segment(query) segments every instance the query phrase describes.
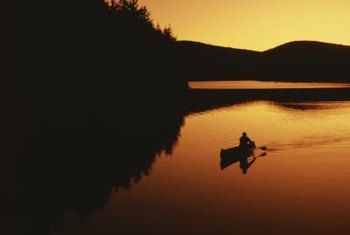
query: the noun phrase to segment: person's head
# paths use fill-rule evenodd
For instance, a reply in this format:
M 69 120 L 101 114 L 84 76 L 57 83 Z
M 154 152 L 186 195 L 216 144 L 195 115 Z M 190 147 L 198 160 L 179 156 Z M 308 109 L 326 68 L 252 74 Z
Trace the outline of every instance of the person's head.
M 246 137 L 247 135 L 245 131 L 244 133 L 243 131 L 242 136 Z

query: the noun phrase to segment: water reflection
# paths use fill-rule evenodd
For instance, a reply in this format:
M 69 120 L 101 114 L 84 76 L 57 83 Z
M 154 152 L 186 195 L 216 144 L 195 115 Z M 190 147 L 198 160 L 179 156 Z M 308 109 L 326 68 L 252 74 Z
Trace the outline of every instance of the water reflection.
M 256 158 L 252 158 L 254 159 L 248 161 L 248 158 L 242 158 L 240 161 L 240 168 L 242 169 L 242 173 L 245 174 L 247 173 L 248 167 L 249 169 L 254 162 L 255 162 Z
M 192 89 L 189 93 L 189 111 L 195 112 L 206 111 L 217 108 L 224 107 L 255 101 L 269 101 L 287 107 L 306 110 L 314 108 L 316 109 L 327 108 L 326 102 L 333 102 L 327 107 L 334 108 L 335 101 L 340 104 L 344 101 L 350 101 L 350 87 L 346 88 L 329 88 L 307 89 L 299 89 L 295 88 L 285 89 L 213 89 Z
M 22 215 L 21 225 L 28 234 L 46 234 L 62 224 L 70 212 L 74 212 L 81 220 L 87 219 L 97 211 L 103 208 L 111 198 L 113 191 L 128 190 L 136 183 L 151 173 L 154 162 L 160 154 L 170 155 L 177 141 L 180 128 L 183 124 L 183 114 L 178 110 L 154 110 L 143 113 L 143 119 L 136 118 L 140 108 L 134 112 L 125 113 L 114 120 L 117 127 L 107 128 L 95 127 L 70 129 L 53 127 L 52 123 L 41 123 L 40 133 L 38 141 L 31 143 L 38 147 L 36 151 L 27 152 L 21 167 L 23 176 L 23 206 L 18 214 Z
M 248 169 L 249 169 L 258 158 L 267 156 L 267 152 L 265 151 L 262 152 L 257 150 L 246 152 L 241 151 L 238 147 L 236 147 L 229 149 L 225 150 L 221 150 L 220 155 L 220 166 L 221 170 L 223 170 L 236 163 L 239 163 L 239 168 L 241 169 L 242 173 L 243 174 L 247 174 Z
M 306 89 L 329 88 L 339 88 L 350 87 L 350 83 L 343 83 L 307 82 L 286 82 L 264 81 L 193 81 L 189 83 L 189 87 L 193 89 Z
M 211 165 L 217 167 L 217 150 L 224 145 L 232 147 L 232 140 L 244 130 L 248 130 L 262 144 L 267 144 L 272 155 L 279 151 L 294 149 L 303 149 L 333 145 L 338 146 L 349 142 L 348 121 L 344 116 L 349 112 L 348 102 L 299 102 L 282 100 L 250 102 L 250 96 L 246 99 L 242 98 L 222 104 L 219 100 L 199 103 L 193 102 L 186 107 L 158 108 L 139 107 L 117 118 L 116 128 L 82 128 L 78 130 L 66 128 L 55 128 L 49 123 L 42 123 L 38 140 L 32 140 L 24 158 L 20 165 L 23 189 L 23 196 L 20 204 L 21 226 L 32 234 L 46 234 L 50 231 L 55 231 L 67 220 L 67 216 L 72 212 L 83 222 L 92 217 L 114 199 L 114 193 L 130 189 L 136 183 L 150 175 L 158 156 L 166 156 L 172 154 L 179 138 L 180 129 L 184 127 L 185 120 L 189 121 L 183 138 L 186 143 L 186 133 L 190 136 L 189 147 L 184 149 L 182 154 L 175 153 L 174 157 L 191 155 L 193 159 L 188 158 L 179 165 L 175 164 L 163 171 L 162 179 L 177 177 L 183 181 L 190 180 L 190 175 L 195 178 L 201 172 L 196 172 L 195 168 L 211 169 Z M 228 159 L 219 163 L 222 169 L 238 163 L 242 173 L 248 176 L 256 170 L 269 169 L 267 161 L 258 162 L 259 157 L 264 157 L 264 153 L 249 157 Z M 213 156 L 212 161 L 196 158 L 195 151 L 202 151 Z M 200 117 L 196 122 L 199 128 L 191 130 L 195 125 L 190 121 L 196 117 Z M 217 145 L 207 141 L 215 135 Z M 185 172 L 186 164 L 191 165 L 191 173 Z M 333 133 L 334 129 L 339 131 L 345 128 L 341 134 Z M 290 120 L 294 120 L 293 125 L 285 125 Z M 217 129 L 225 131 L 212 134 Z M 225 108 L 228 103 L 235 104 Z M 284 156 L 292 155 L 288 151 Z M 335 129 L 334 122 L 338 123 Z M 210 152 L 211 147 L 215 152 Z M 169 189 L 169 192 L 177 193 Z
M 123 220 L 115 231 L 121 234 L 138 234 L 146 231 L 155 234 L 200 234 L 211 233 L 230 234 L 234 231 L 239 234 L 341 234 L 349 230 L 349 191 L 347 186 L 350 181 L 348 170 L 350 162 L 348 157 L 350 142 L 345 140 L 350 136 L 348 119 L 350 112 L 350 102 L 335 103 L 335 108 L 329 108 L 333 102 L 310 102 L 309 106 L 314 106 L 319 108 L 303 109 L 290 108 L 279 105 L 289 102 L 253 101 L 192 114 L 185 117 L 185 124 L 181 129 L 181 135 L 177 146 L 174 150 L 172 159 L 160 158 L 156 163 L 152 176 L 136 187 L 132 194 L 122 193 L 114 195 L 113 199 L 107 206 L 108 210 L 97 218 L 101 220 L 109 218 L 109 213 L 113 214 L 113 221 Z M 268 156 L 256 158 L 252 157 L 237 161 L 221 171 L 218 166 L 220 160 L 218 150 L 239 144 L 237 137 L 245 130 L 252 136 L 259 146 L 268 145 Z M 84 231 L 94 228 L 107 228 L 108 232 L 115 229 L 112 222 L 103 225 L 89 224 Z M 336 134 L 344 140 L 312 146 L 312 140 L 316 144 L 324 140 L 331 140 Z M 284 148 L 277 151 L 269 151 L 281 146 Z M 304 142 L 304 146 L 293 145 Z M 241 175 L 245 168 L 247 174 Z M 330 220 L 329 214 L 335 215 Z M 126 206 L 129 202 L 134 206 Z
M 342 102 L 273 102 L 273 104 L 277 105 L 287 110 L 303 110 L 307 111 L 314 110 L 318 110 L 323 109 L 321 110 L 330 109 L 335 109 L 340 108 L 345 104 Z

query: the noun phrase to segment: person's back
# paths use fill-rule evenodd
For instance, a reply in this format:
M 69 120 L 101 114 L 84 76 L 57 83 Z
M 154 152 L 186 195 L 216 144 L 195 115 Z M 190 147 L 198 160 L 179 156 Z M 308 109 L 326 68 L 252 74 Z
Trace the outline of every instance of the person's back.
M 250 139 L 250 138 L 246 136 L 248 135 L 244 132 L 240 138 L 240 142 L 239 147 L 244 148 L 248 148 L 252 146 L 253 144 L 253 143 Z

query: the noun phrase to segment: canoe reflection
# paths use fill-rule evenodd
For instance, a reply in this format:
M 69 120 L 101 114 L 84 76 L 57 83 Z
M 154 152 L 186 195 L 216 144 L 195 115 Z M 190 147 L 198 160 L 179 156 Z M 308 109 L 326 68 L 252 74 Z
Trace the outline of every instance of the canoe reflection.
M 220 166 L 221 170 L 223 170 L 233 164 L 238 162 L 241 164 L 239 165 L 241 169 L 243 174 L 246 174 L 249 168 L 251 167 L 258 157 L 262 157 L 267 155 L 268 154 L 264 151 L 259 153 L 259 150 L 253 148 L 249 149 L 243 149 L 239 147 L 231 147 L 233 148 L 225 149 L 221 149 L 220 154 L 221 161 L 220 162 Z

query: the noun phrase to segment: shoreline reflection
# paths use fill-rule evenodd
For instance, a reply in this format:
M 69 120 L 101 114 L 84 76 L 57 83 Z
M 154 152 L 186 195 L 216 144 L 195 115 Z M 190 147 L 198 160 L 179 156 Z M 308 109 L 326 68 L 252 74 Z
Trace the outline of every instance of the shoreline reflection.
M 246 129 L 262 143 L 268 145 L 272 155 L 281 153 L 289 149 L 304 150 L 313 146 L 336 145 L 343 142 L 345 147 L 349 141 L 345 136 L 350 136 L 349 132 L 343 131 L 344 136 L 337 136 L 329 134 L 334 126 L 326 126 L 332 121 L 320 117 L 337 117 L 338 126 L 346 127 L 348 121 L 335 115 L 348 112 L 349 108 L 349 102 L 331 102 L 317 101 L 300 102 L 280 100 L 270 101 L 253 101 L 249 96 L 236 100 L 229 98 L 226 103 L 221 103 L 221 99 L 205 103 L 205 98 L 201 103 L 196 101 L 185 106 L 176 106 L 166 109 L 155 107 L 150 110 L 145 106 L 143 109 L 133 108 L 131 112 L 120 115 L 115 119 L 117 128 L 83 128 L 79 129 L 59 128 L 52 127 L 51 123 L 42 123 L 36 151 L 31 150 L 26 153 L 20 166 L 23 182 L 23 200 L 20 213 L 22 217 L 21 222 L 25 230 L 37 234 L 46 234 L 54 231 L 62 225 L 68 213 L 74 213 L 84 221 L 103 209 L 109 204 L 114 190 L 123 189 L 129 190 L 144 178 L 150 175 L 157 160 L 157 156 L 173 155 L 179 138 L 182 138 L 181 130 L 188 127 L 185 121 L 196 117 L 200 119 L 204 116 L 198 123 L 200 129 L 194 129 L 191 134 L 198 137 L 198 142 L 208 139 L 218 127 L 226 130 L 218 135 L 218 146 L 228 144 L 231 136 L 236 136 L 241 133 L 242 129 Z M 251 169 L 259 172 L 266 167 L 268 161 L 260 161 L 256 167 L 256 159 L 263 156 L 259 156 L 220 162 L 221 170 L 238 163 L 243 174 L 251 175 Z M 293 117 L 293 125 L 287 127 L 283 120 L 288 120 Z M 267 123 L 273 124 L 275 129 L 266 128 Z M 311 134 L 316 130 L 316 137 L 308 133 L 308 129 Z M 104 122 L 103 118 L 94 122 Z M 333 142 L 321 142 L 325 140 L 333 140 Z M 213 164 L 217 167 L 217 157 Z M 211 147 L 205 145 L 201 144 L 202 148 Z M 307 130 L 300 134 L 298 130 Z M 140 112 L 144 116 L 140 120 Z M 323 129 L 317 130 L 320 125 Z M 306 145 L 298 145 L 299 142 Z M 28 149 L 34 148 L 28 145 Z M 274 140 L 274 136 L 279 139 Z

